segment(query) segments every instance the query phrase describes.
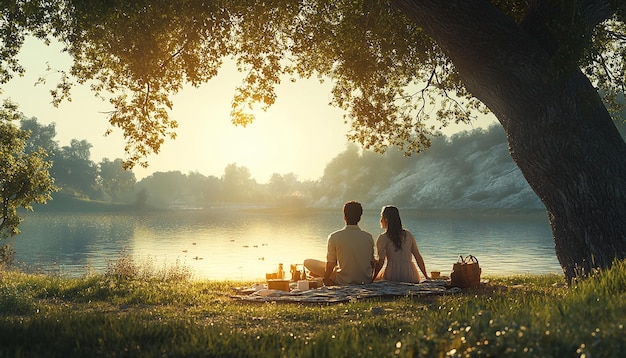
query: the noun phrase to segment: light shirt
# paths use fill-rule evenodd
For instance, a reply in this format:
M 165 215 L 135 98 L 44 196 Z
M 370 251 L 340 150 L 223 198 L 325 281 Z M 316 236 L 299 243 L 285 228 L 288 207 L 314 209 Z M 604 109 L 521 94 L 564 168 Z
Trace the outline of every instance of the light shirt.
M 329 235 L 327 249 L 327 262 L 337 262 L 336 274 L 333 279 L 337 285 L 364 284 L 371 283 L 373 274 L 372 261 L 374 261 L 374 243 L 373 236 L 369 233 L 360 229 L 359 225 L 347 225 L 342 229 L 334 232 Z
M 386 232 L 379 236 L 376 243 L 380 261 L 386 259 L 386 266 L 381 270 L 376 279 L 382 279 L 390 281 L 413 283 L 420 283 L 420 278 L 416 264 L 412 261 L 417 259 L 420 255 L 415 239 L 411 232 L 404 230 L 404 236 L 400 250 L 396 250 L 395 246 Z

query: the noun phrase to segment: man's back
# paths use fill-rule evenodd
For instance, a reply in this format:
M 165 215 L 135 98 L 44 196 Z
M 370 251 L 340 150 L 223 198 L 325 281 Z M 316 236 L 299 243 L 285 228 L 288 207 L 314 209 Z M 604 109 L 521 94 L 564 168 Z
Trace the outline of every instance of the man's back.
M 336 231 L 329 235 L 328 243 L 327 262 L 337 262 L 339 268 L 335 277 L 335 281 L 338 285 L 361 284 L 371 283 L 373 272 L 372 263 L 374 259 L 374 243 L 373 236 L 369 233 L 360 229 L 358 225 L 346 225 L 343 229 Z

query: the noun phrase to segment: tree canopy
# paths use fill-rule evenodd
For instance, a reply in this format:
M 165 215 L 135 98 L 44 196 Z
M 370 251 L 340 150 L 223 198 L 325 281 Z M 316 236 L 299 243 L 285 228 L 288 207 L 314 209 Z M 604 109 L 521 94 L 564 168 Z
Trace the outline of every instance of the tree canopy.
M 20 129 L 11 122 L 20 118 L 14 106 L 6 104 L 0 109 L 0 193 L 2 217 L 0 219 L 0 238 L 14 235 L 18 233 L 18 227 L 21 220 L 16 210 L 20 207 L 32 210 L 31 203 L 44 203 L 51 198 L 50 193 L 55 191 L 54 180 L 50 177 L 49 170 L 52 164 L 47 159 L 47 154 L 43 149 L 39 148 L 31 152 L 25 152 L 29 132 Z
M 81 1 L 77 0 L 33 1 L 11 0 L 0 16 L 0 35 L 3 39 L 0 84 L 24 70 L 15 59 L 26 36 L 61 41 L 74 61 L 69 73 L 62 72 L 59 82 L 51 92 L 56 103 L 71 96 L 71 88 L 77 83 L 88 83 L 97 95 L 107 97 L 113 106 L 108 119 L 112 125 L 121 129 L 127 141 L 128 165 L 145 164 L 145 155 L 158 151 L 165 138 L 174 137 L 178 119 L 168 117 L 172 105 L 171 96 L 181 90 L 185 84 L 201 85 L 216 75 L 223 61 L 233 59 L 243 74 L 242 84 L 233 96 L 232 122 L 244 126 L 254 120 L 251 109 L 258 105 L 264 108 L 273 104 L 276 96 L 274 89 L 282 80 L 315 77 L 333 82 L 331 104 L 345 110 L 345 120 L 351 124 L 350 138 L 368 148 L 384 151 L 390 145 L 408 152 L 423 150 L 440 127 L 428 119 L 435 117 L 444 127 L 451 122 L 467 121 L 488 109 L 468 91 L 452 63 L 436 42 L 389 1 L 210 1 Z M 607 100 L 624 90 L 624 66 L 626 34 L 624 27 L 624 5 L 617 1 L 540 1 L 492 0 L 498 10 L 531 31 L 540 32 L 554 53 L 553 62 L 556 67 L 576 66 L 582 68 L 604 92 Z

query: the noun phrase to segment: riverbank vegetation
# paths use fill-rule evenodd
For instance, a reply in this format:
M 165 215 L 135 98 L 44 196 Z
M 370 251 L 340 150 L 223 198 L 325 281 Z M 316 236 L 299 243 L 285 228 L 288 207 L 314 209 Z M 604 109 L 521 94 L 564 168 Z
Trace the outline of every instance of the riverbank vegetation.
M 46 205 L 35 205 L 35 211 L 81 210 L 85 201 L 121 204 L 111 210 L 118 211 L 128 207 L 134 210 L 207 208 L 224 205 L 253 205 L 292 209 L 305 207 L 326 208 L 340 208 L 345 201 L 357 198 L 368 208 L 379 210 L 381 206 L 391 203 L 402 208 L 472 208 L 509 208 L 546 210 L 510 158 L 504 131 L 497 126 L 433 138 L 431 149 L 419 155 L 407 157 L 395 149 L 382 154 L 351 145 L 327 163 L 322 176 L 314 180 L 304 180 L 293 173 L 275 173 L 269 178 L 255 178 L 249 168 L 233 163 L 227 165 L 222 173 L 202 174 L 198 172 L 185 173 L 178 170 L 158 172 L 137 180 L 132 170 L 123 170 L 123 159 L 93 161 L 90 154 L 91 144 L 85 140 L 72 140 L 70 145 L 61 146 L 57 143 L 55 124 L 41 125 L 36 118 L 21 120 L 21 128 L 32 133 L 27 144 L 29 148 L 42 148 L 50 154 L 51 174 L 60 190 Z M 616 123 L 622 136 L 626 135 L 626 125 Z M 77 198 L 84 202 L 72 203 L 71 198 Z M 371 175 L 382 172 L 386 175 Z M 344 186 L 347 181 L 353 185 Z
M 205 356 L 260 357 L 422 356 L 431 357 L 502 356 L 558 357 L 621 356 L 626 348 L 625 328 L 626 320 L 626 263 L 617 263 L 611 269 L 568 287 L 560 275 L 492 277 L 480 287 L 449 295 L 360 300 L 341 304 L 270 304 L 244 303 L 231 297 L 233 287 L 252 284 L 248 282 L 192 280 L 187 268 L 179 266 L 162 269 L 138 265 L 126 256 L 111 264 L 105 273 L 76 278 L 40 275 L 10 270 L 0 270 L 0 356 Z

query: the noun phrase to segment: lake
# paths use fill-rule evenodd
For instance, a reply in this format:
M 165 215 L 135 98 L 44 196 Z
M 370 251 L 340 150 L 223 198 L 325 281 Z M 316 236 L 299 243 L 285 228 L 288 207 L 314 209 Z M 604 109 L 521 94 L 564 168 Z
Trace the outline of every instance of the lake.
M 20 234 L 9 241 L 16 252 L 16 261 L 32 270 L 76 277 L 92 272 L 104 273 L 108 265 L 122 255 L 130 255 L 139 263 L 147 263 L 158 269 L 178 265 L 188 267 L 196 279 L 246 279 L 254 280 L 264 278 L 264 273 L 274 271 L 279 263 L 284 263 L 288 274 L 288 264 L 301 264 L 305 258 L 325 259 L 327 235 L 344 225 L 341 210 L 274 211 L 259 209 L 213 209 L 170 211 L 130 214 L 88 213 L 24 213 Z M 445 276 L 449 274 L 459 255 L 473 255 L 477 257 L 485 275 L 561 273 L 561 269 L 555 256 L 553 240 L 545 212 L 521 212 L 502 210 L 495 212 L 469 211 L 430 211 L 401 209 L 403 225 L 414 234 L 428 270 L 440 270 Z M 378 209 L 364 212 L 360 226 L 373 234 L 375 240 L 380 231 Z

